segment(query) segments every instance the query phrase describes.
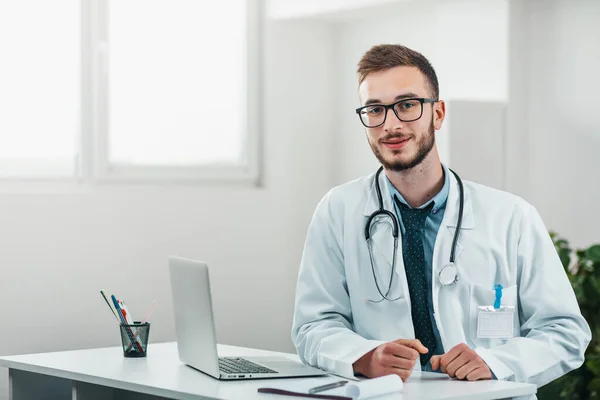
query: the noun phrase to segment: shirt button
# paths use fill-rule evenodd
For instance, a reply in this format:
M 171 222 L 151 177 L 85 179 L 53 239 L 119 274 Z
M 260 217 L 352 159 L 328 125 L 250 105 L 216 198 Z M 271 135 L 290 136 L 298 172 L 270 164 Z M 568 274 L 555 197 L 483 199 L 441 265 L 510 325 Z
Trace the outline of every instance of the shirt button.
M 437 209 L 435 208 L 433 208 L 432 211 L 433 214 L 437 213 Z

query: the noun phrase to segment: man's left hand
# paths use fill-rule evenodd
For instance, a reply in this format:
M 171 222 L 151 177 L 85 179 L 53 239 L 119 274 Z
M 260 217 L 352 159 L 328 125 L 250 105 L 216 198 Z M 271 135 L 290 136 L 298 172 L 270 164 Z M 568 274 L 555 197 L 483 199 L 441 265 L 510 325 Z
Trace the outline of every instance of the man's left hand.
M 454 378 L 471 381 L 488 379 L 492 379 L 492 373 L 487 365 L 477 353 L 464 343 L 462 343 L 452 348 L 449 352 L 442 355 L 434 355 L 431 359 L 431 365 L 433 370 L 438 370 L 438 368 L 443 372 Z

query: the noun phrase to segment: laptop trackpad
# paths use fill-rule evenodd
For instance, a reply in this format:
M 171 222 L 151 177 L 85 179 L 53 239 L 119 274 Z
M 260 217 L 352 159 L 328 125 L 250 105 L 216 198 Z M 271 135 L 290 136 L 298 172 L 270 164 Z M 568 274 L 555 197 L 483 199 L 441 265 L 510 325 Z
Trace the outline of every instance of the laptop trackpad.
M 243 357 L 251 361 L 261 365 L 279 372 L 288 374 L 291 373 L 309 373 L 307 372 L 327 374 L 325 372 L 315 368 L 305 365 L 300 362 L 287 359 L 283 357 Z

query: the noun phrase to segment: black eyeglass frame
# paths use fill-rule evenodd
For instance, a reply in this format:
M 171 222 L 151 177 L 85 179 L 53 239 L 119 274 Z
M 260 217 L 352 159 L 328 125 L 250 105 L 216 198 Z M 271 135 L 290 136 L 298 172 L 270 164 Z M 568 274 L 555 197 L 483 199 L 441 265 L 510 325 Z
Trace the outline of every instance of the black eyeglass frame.
M 434 103 L 439 101 L 432 98 L 405 98 L 407 99 L 402 99 L 394 103 L 386 105 L 382 104 L 371 104 L 364 106 L 360 107 L 355 110 L 362 124 L 367 128 L 374 128 L 382 126 L 386 121 L 389 108 L 393 111 L 395 116 L 402 122 L 412 122 L 417 120 L 421 118 L 423 113 L 424 105 L 426 103 Z M 396 104 L 412 100 L 418 100 L 421 104 L 421 112 L 418 118 L 408 120 L 404 120 L 398 116 L 398 114 L 395 109 Z M 380 124 L 372 126 L 368 126 L 363 120 L 361 116 L 362 110 L 376 106 L 385 107 L 384 119 Z

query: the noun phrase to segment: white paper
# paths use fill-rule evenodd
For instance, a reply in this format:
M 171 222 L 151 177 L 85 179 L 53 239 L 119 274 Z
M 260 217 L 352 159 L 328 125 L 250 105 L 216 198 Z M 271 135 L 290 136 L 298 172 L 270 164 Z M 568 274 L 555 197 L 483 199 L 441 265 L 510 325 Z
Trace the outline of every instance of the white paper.
M 354 400 L 370 399 L 378 396 L 387 395 L 394 393 L 398 393 L 399 397 L 404 383 L 398 375 L 388 375 L 382 377 L 370 379 L 366 378 L 359 381 L 353 381 L 346 379 L 348 382 L 344 386 L 320 392 L 315 394 L 343 396 L 351 398 Z M 281 381 L 275 385 L 266 385 L 266 386 L 279 389 L 308 394 L 310 388 L 339 381 L 340 377 L 334 377 L 311 379 L 292 379 L 285 381 Z
M 368 399 L 383 395 L 401 391 L 403 386 L 403 380 L 397 375 L 389 375 L 381 377 L 365 380 L 358 382 L 349 383 L 342 387 L 329 390 L 318 393 L 321 394 L 336 395 L 350 397 L 355 400 L 359 400 Z

